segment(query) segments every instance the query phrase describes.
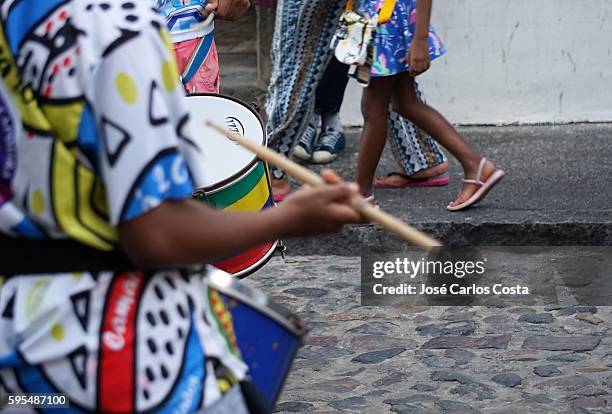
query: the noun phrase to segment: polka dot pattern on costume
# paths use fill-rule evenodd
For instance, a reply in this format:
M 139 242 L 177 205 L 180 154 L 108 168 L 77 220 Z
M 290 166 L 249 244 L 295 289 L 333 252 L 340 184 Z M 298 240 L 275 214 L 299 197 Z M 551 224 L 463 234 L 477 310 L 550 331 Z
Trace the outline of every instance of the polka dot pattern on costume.
M 115 82 L 116 87 L 123 101 L 131 105 L 135 104 L 138 99 L 138 90 L 134 81 L 127 73 L 122 72 L 117 75 Z
M 61 324 L 57 323 L 52 326 L 51 331 L 51 336 L 54 340 L 58 342 L 62 341 L 65 336 L 65 332 L 63 327 Z

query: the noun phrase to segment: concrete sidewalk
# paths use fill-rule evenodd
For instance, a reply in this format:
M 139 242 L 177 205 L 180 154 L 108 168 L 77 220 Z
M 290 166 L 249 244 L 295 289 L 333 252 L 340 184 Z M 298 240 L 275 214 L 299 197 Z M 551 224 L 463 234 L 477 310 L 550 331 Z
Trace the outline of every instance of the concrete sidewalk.
M 459 130 L 476 148 L 506 171 L 507 176 L 479 205 L 464 212 L 454 213 L 446 211 L 446 205 L 458 194 L 462 176 L 461 168 L 454 159 L 450 159 L 451 183 L 448 187 L 374 191 L 381 207 L 450 244 L 513 245 L 612 245 L 612 124 L 575 124 L 559 126 L 465 127 Z M 358 255 L 363 247 L 376 251 L 398 250 L 405 246 L 400 240 L 374 225 L 350 226 L 339 235 L 300 241 L 289 241 L 289 255 L 319 254 Z M 348 145 L 343 154 L 330 166 L 347 179 L 354 178 L 360 130 L 348 130 Z M 387 148 L 379 166 L 379 175 L 399 170 Z

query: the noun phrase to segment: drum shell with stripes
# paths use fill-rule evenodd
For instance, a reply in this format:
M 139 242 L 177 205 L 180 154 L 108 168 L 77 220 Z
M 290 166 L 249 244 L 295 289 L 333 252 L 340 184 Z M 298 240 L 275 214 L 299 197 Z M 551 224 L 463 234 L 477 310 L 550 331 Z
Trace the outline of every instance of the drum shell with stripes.
M 196 198 L 214 208 L 227 211 L 248 212 L 258 212 L 275 206 L 273 198 L 268 168 L 266 164 L 251 154 L 245 158 L 245 151 L 227 139 L 226 141 L 212 140 L 209 148 L 203 147 L 210 152 L 211 160 L 215 162 L 211 180 L 193 193 Z M 261 118 L 250 106 L 234 98 L 213 94 L 194 94 L 187 97 L 193 117 L 200 118 L 209 117 L 218 123 L 226 125 L 229 129 L 266 146 L 265 130 Z M 223 259 L 213 263 L 216 267 L 237 277 L 245 277 L 257 270 L 267 262 L 276 250 L 278 242 L 274 241 L 253 248 L 234 256 Z

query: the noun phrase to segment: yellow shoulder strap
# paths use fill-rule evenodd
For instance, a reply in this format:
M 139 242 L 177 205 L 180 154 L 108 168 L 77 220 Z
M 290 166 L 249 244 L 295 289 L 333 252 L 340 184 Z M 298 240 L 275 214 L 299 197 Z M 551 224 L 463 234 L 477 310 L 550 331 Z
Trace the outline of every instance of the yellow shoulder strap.
M 396 0 L 385 0 L 385 1 L 379 15 L 378 23 L 381 24 L 387 23 L 390 20 L 394 10 L 396 4 Z
M 385 0 L 385 1 L 379 15 L 378 23 L 381 24 L 387 23 L 390 19 L 394 10 L 397 0 Z M 353 9 L 353 0 L 348 0 L 345 10 L 349 11 Z

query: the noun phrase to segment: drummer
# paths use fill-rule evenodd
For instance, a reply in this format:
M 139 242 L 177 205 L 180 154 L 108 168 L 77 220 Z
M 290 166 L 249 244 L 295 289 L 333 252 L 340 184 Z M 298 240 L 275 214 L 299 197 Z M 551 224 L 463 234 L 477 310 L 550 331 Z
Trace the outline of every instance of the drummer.
M 37 238 L 53 247 L 67 239 L 99 251 L 122 251 L 141 269 L 161 268 L 165 271 L 88 271 L 87 265 L 70 273 L 59 273 L 49 264 L 45 273 L 8 275 L 3 267 L 12 259 L 3 253 L 0 276 L 0 393 L 66 392 L 74 412 L 231 412 L 235 414 L 253 412 L 250 400 L 244 397 L 240 385 L 246 374 L 246 367 L 227 347 L 222 328 L 212 321 L 204 292 L 202 274 L 188 268 L 274 239 L 337 231 L 343 224 L 358 221 L 360 217 L 342 202 L 356 190 L 329 171 L 323 174 L 330 187 L 300 189 L 280 207 L 260 213 L 234 213 L 215 211 L 189 199 L 195 182 L 203 180 L 200 148 L 195 144 L 171 48 L 161 17 L 146 2 L 57 0 L 42 2 L 14 0 L 0 19 L 0 57 L 4 65 L 0 85 L 0 239 L 8 237 L 14 244 Z M 62 257 L 44 258 L 64 265 Z
M 214 20 L 210 13 L 215 13 L 214 18 L 225 20 L 236 20 L 246 12 L 250 6 L 250 0 L 157 0 L 157 6 L 166 17 L 168 30 L 171 36 L 180 74 L 187 92 L 192 93 L 220 93 L 220 72 L 219 61 L 214 36 Z

